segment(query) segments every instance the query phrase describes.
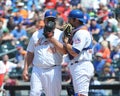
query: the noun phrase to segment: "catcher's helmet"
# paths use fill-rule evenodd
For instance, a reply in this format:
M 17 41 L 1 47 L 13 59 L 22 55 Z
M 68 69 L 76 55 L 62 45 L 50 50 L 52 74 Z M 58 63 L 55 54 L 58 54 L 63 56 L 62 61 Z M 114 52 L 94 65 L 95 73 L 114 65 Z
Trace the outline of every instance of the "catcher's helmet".
M 84 23 L 85 23 L 84 15 L 83 12 L 77 9 L 74 9 L 69 13 L 68 17 L 71 18 L 76 18 Z
M 56 18 L 57 16 L 57 12 L 54 10 L 48 10 L 47 12 L 46 10 L 44 17 L 46 18 L 51 17 Z

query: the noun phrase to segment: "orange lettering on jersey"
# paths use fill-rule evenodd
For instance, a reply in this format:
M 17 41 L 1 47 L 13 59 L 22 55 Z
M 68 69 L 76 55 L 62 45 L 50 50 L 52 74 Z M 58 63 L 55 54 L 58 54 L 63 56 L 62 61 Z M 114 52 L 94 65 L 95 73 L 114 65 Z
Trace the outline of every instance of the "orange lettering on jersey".
M 41 39 L 40 37 L 35 45 L 36 46 L 40 45 L 42 41 L 42 37 Z
M 48 41 L 44 41 L 41 45 L 46 45 L 50 43 Z
M 35 46 L 38 46 L 40 43 L 40 38 L 37 42 L 36 44 L 35 42 Z

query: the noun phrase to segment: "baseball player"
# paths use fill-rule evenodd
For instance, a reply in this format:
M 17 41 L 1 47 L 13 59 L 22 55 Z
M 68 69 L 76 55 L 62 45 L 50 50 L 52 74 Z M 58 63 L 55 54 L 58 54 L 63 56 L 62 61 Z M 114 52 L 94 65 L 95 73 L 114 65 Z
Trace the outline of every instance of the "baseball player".
M 63 55 L 66 51 L 64 49 L 62 40 L 62 36 L 63 32 L 55 28 L 55 24 L 57 13 L 56 15 L 56 11 L 52 10 L 47 10 L 45 13 L 44 17 L 45 27 L 42 29 L 34 33 L 31 38 L 28 45 L 27 50 L 27 55 L 25 60 L 25 64 L 23 72 L 23 78 L 25 81 L 29 79 L 28 74 L 28 69 L 31 64 L 33 65 L 33 68 L 30 81 L 32 83 L 30 83 L 31 85 L 30 96 L 41 96 L 42 91 L 44 90 L 46 96 L 60 96 L 61 90 L 61 68 L 60 64 L 62 63 Z
M 84 23 L 85 20 L 83 19 L 83 15 L 82 11 L 81 11 L 77 9 L 73 9 L 69 14 L 69 18 L 68 22 L 74 27 L 73 31 L 71 33 L 71 37 L 68 38 L 67 36 L 63 38 L 65 39 L 63 40 L 65 44 L 64 45 L 64 46 L 68 52 L 69 60 L 70 58 L 69 66 L 72 77 L 73 83 L 75 94 L 74 96 L 88 96 L 89 86 L 89 85 L 91 78 L 94 74 L 94 68 L 92 62 L 91 64 L 92 55 L 91 48 L 92 40 L 91 35 Z

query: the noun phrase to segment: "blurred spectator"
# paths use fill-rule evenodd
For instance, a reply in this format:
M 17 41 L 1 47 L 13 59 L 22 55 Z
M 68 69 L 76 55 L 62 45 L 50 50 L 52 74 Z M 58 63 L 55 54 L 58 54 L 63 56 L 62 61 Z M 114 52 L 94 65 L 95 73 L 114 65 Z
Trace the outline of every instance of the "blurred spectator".
M 3 12 L 5 11 L 0 11 L 0 20 L 3 24 L 2 25 L 3 28 L 6 28 L 7 22 L 7 20 L 8 19 L 4 18 Z
M 120 20 L 120 14 L 119 16 L 120 12 L 120 1 L 117 5 L 117 7 L 116 7 L 114 12 L 115 12 L 116 17 L 119 22 Z
M 7 28 L 8 28 L 10 32 L 15 28 L 16 24 L 14 20 L 14 17 L 13 16 L 9 16 L 7 24 Z
M 107 41 L 103 41 L 102 40 L 101 45 L 102 46 L 99 52 L 103 53 L 102 54 L 102 58 L 106 60 L 110 58 L 110 54 L 111 52 L 108 46 L 108 42 Z
M 6 10 L 12 7 L 12 1 L 10 0 L 6 0 L 5 2 L 5 6 Z
M 23 25 L 20 23 L 21 24 L 17 24 L 15 29 L 13 30 L 12 30 L 11 34 L 15 39 L 19 41 L 23 41 L 28 39 L 27 33 L 25 29 L 23 29 Z
M 64 19 L 66 23 L 68 21 L 68 17 L 70 10 L 71 12 L 70 4 L 69 3 L 65 3 L 65 5 L 64 16 L 65 18 Z
M 93 38 L 98 42 L 99 38 L 103 35 L 103 30 L 100 24 L 98 24 L 96 19 L 94 17 L 92 20 L 91 18 L 90 28 L 89 28 L 91 33 L 92 33 Z
M 64 0 L 59 0 L 58 2 L 57 0 L 56 7 L 57 12 L 61 13 L 59 14 L 64 14 L 65 6 Z
M 22 16 L 23 19 L 27 19 L 28 17 L 28 13 L 27 9 L 24 8 L 24 3 L 22 2 L 18 2 L 17 5 L 19 15 Z
M 25 22 L 22 20 L 24 20 L 22 16 L 20 15 L 18 11 L 16 12 L 14 12 L 14 18 L 13 18 L 16 25 L 20 23 L 21 23 Z
M 70 4 L 74 7 L 75 6 L 76 8 L 78 4 L 81 3 L 81 0 L 70 0 Z
M 98 22 L 101 23 L 105 22 L 108 18 L 109 11 L 107 5 L 106 7 L 103 3 L 99 3 L 99 9 L 97 11 L 97 15 L 96 13 L 98 20 Z
M 12 12 L 13 8 L 11 6 L 10 8 L 6 10 L 5 17 L 5 18 L 9 19 L 9 17 L 14 13 Z
M 93 62 L 94 68 L 95 68 L 95 72 L 99 77 L 100 75 L 101 70 L 103 70 L 104 65 L 106 61 L 103 59 L 103 57 L 102 53 L 99 52 L 98 51 L 95 55 Z
M 32 10 L 32 6 L 35 5 L 35 9 L 39 10 L 40 9 L 39 2 L 40 4 L 39 0 L 27 0 L 26 2 L 27 4 L 26 5 L 28 10 Z M 45 0 L 42 0 L 43 3 Z
M 103 82 L 101 83 L 107 84 L 105 83 L 109 84 L 113 82 L 114 81 L 116 80 L 112 78 L 108 78 L 111 77 L 115 77 L 115 73 L 113 69 L 111 64 L 109 63 L 105 63 L 103 70 L 102 72 L 101 70 L 101 77 L 106 77 L 101 80 Z
M 0 61 L 0 64 L 4 64 L 5 66 L 5 71 L 6 69 L 5 73 L 8 74 L 10 73 L 8 72 L 11 72 L 13 68 L 20 67 L 22 66 L 19 65 L 9 61 L 9 56 L 7 54 L 3 56 L 2 61 Z
M 9 43 L 13 43 L 12 42 L 14 39 L 15 38 L 11 35 L 10 34 L 8 29 L 6 28 L 2 30 L 4 31 L 3 32 L 1 44 Z
M 30 10 L 28 10 L 28 19 L 30 19 L 34 18 L 34 15 L 36 10 L 34 5 L 32 5 L 32 9 Z
M 17 50 L 16 55 L 16 59 L 17 61 L 16 62 L 22 65 L 23 68 L 24 64 L 23 62 L 26 54 L 26 52 L 23 47 L 19 44 L 19 45 L 16 46 Z
M 36 28 L 37 30 L 42 29 L 45 25 L 43 20 L 39 20 L 37 21 L 36 22 Z
M 3 23 L 0 19 L 0 42 L 2 38 L 1 39 L 3 32 Z
M 99 39 L 99 42 L 104 41 L 102 40 L 108 41 L 109 46 L 108 46 L 110 50 L 112 50 L 112 46 L 116 46 L 118 43 L 118 39 L 119 39 L 117 35 L 115 34 L 109 34 L 108 32 L 104 32 L 103 36 Z M 117 32 L 117 34 L 118 34 L 118 33 Z
M 92 16 L 92 18 L 96 16 L 95 11 L 93 8 L 88 8 L 88 10 L 87 11 L 91 19 Z
M 116 34 L 118 32 L 117 28 L 118 27 L 113 24 L 113 20 L 111 19 L 109 19 L 106 26 L 105 27 L 104 31 L 110 33 L 108 34 L 113 34 L 111 33 Z
M 4 69 L 5 70 L 4 79 L 5 85 L 15 85 L 17 83 L 16 80 L 10 78 L 9 75 L 11 71 L 15 68 L 20 68 L 22 67 L 18 64 L 16 64 L 14 63 L 9 61 L 9 56 L 7 54 L 3 56 L 2 61 L 0 61 L 0 65 L 3 64 L 4 64 L 3 70 Z
M 58 12 L 57 16 L 56 25 L 57 28 L 62 30 L 63 26 L 65 23 L 63 17 L 62 19 L 62 14 Z
M 54 9 L 56 5 L 56 0 L 45 0 L 45 4 L 44 2 L 46 8 L 49 9 Z M 60 1 L 62 0 L 58 0 Z
M 37 10 L 33 11 L 35 12 L 32 19 L 30 20 L 35 24 L 37 21 L 42 20 L 43 20 L 43 16 L 44 12 Z
M 0 63 L 0 88 L 1 90 L 3 85 L 4 79 L 4 75 L 6 71 L 5 69 L 5 65 L 2 63 Z
M 120 46 L 118 45 L 114 46 L 113 45 L 113 50 L 111 52 L 111 59 L 116 61 L 117 60 L 120 58 Z
M 113 24 L 116 26 L 118 26 L 118 22 L 116 18 L 115 19 L 115 14 L 111 12 L 109 12 L 108 17 L 109 15 L 108 22 L 110 20 L 112 23 Z
M 103 84 L 110 84 L 114 83 L 115 79 L 113 78 L 116 76 L 114 71 L 110 69 L 112 68 L 110 67 L 112 67 L 110 63 L 106 63 L 104 66 L 103 70 L 101 71 L 101 75 L 99 75 L 103 78 L 99 79 L 102 85 Z M 112 91 L 110 90 L 105 90 L 105 96 L 109 96 L 112 95 Z
M 95 40 L 93 38 L 93 57 L 101 48 L 101 44 Z
M 119 0 L 109 0 L 108 6 L 109 5 L 111 9 L 112 7 L 112 9 L 117 7 L 118 1 Z

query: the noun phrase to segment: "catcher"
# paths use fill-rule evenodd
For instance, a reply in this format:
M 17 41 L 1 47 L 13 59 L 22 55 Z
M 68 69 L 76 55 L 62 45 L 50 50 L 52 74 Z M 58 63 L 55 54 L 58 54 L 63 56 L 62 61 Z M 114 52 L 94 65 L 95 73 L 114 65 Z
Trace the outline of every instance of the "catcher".
M 89 31 L 88 30 L 87 26 L 85 25 L 85 21 L 83 17 L 84 17 L 83 13 L 79 10 L 77 9 L 73 9 L 69 14 L 69 22 L 73 27 L 75 29 L 70 32 L 70 29 L 71 31 L 70 25 L 66 25 L 70 27 L 66 27 L 65 25 L 64 33 L 64 37 L 63 39 L 64 43 L 64 47 L 68 53 L 69 62 L 69 66 L 70 72 L 72 76 L 73 85 L 75 93 L 74 96 L 88 96 L 89 86 L 90 81 L 92 77 L 94 74 L 94 68 L 92 62 L 91 64 L 92 56 L 92 50 L 92 37 Z

